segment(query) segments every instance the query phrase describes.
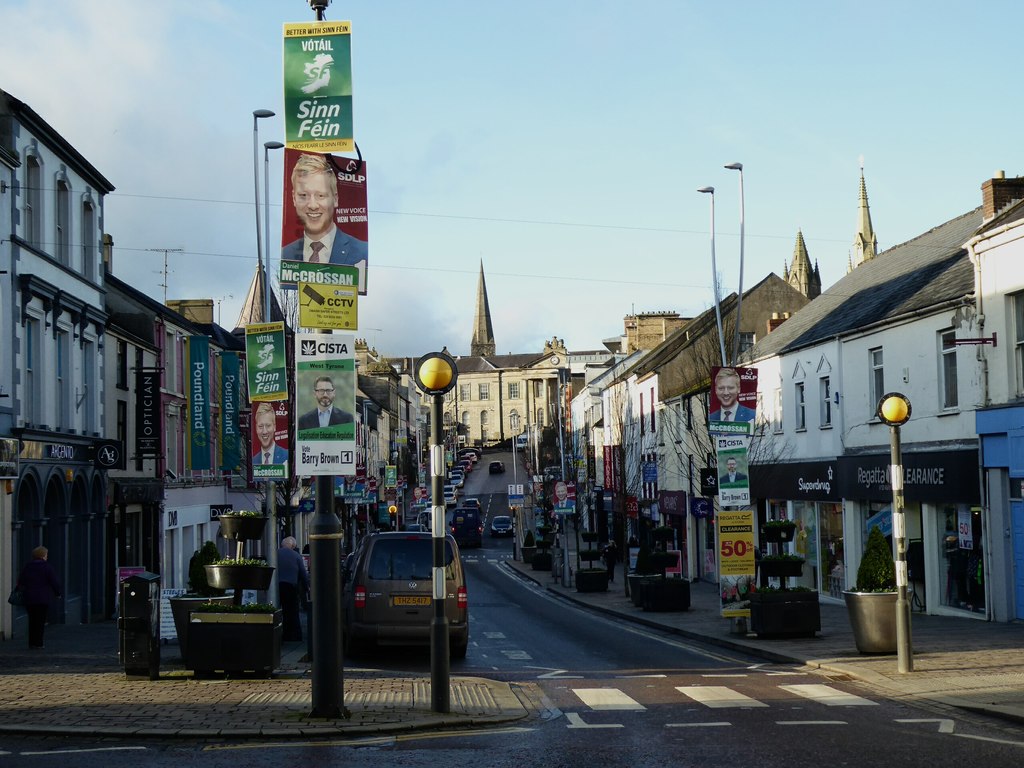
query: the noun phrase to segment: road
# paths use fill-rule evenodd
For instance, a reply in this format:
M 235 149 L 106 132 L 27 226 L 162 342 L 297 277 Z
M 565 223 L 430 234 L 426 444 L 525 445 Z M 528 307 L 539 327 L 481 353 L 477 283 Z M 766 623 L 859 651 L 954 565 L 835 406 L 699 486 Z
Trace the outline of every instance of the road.
M 532 713 L 526 720 L 501 728 L 300 743 L 201 743 L 105 742 L 76 739 L 0 739 L 0 763 L 13 768 L 178 766 L 183 760 L 203 768 L 216 766 L 391 765 L 411 766 L 474 765 L 482 768 L 569 767 L 763 765 L 767 766 L 984 765 L 988 768 L 1017 767 L 1024 758 L 1024 728 L 951 709 L 922 708 L 911 702 L 886 700 L 861 683 L 827 677 L 792 665 L 773 664 L 593 614 L 561 601 L 533 582 L 523 580 L 501 564 L 512 555 L 510 539 L 493 539 L 485 534 L 483 548 L 463 552 L 468 577 L 471 613 L 471 644 L 466 660 L 452 662 L 452 674 L 488 677 L 511 682 Z M 349 664 L 348 672 L 429 674 L 429 654 L 387 651 Z M 487 516 L 505 511 L 503 493 L 511 474 L 487 476 L 486 465 L 469 476 L 468 493 L 480 497 Z

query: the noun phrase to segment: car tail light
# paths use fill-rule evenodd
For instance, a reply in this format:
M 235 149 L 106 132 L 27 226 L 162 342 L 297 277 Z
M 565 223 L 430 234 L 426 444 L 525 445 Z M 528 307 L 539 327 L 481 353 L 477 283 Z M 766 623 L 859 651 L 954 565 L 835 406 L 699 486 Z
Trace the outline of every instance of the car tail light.
M 467 608 L 468 602 L 467 590 L 465 586 L 460 586 L 457 591 L 457 607 L 461 610 Z
M 481 535 L 483 531 L 483 526 L 482 524 L 478 526 L 478 531 Z
M 364 586 L 357 585 L 354 589 L 354 606 L 357 608 L 364 608 L 366 601 L 366 591 Z

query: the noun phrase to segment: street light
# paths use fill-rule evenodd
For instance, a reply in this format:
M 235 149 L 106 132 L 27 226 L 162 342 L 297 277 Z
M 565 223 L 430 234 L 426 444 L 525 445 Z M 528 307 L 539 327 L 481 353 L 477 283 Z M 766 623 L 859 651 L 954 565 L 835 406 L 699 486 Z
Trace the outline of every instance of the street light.
M 715 303 L 716 320 L 720 346 L 722 365 L 727 365 L 720 305 L 720 295 L 715 252 L 715 217 L 714 194 L 715 190 L 713 186 L 698 188 L 697 192 L 710 194 L 710 231 L 711 257 L 713 276 L 713 284 Z
M 445 465 L 442 424 L 443 396 L 455 386 L 458 374 L 456 362 L 445 352 L 429 353 L 418 360 L 415 369 L 416 382 L 423 391 L 431 396 L 430 413 L 430 449 L 432 516 L 431 524 L 433 547 L 433 616 L 430 627 L 431 647 L 431 685 L 432 711 L 450 713 L 450 676 L 448 623 L 445 610 L 446 587 L 445 570 L 446 539 L 443 488 Z
M 911 403 L 904 394 L 892 392 L 881 396 L 875 413 L 881 421 L 890 426 L 891 448 L 891 459 L 890 476 L 893 496 L 892 507 L 892 528 L 896 554 L 895 559 L 897 590 L 896 613 L 897 669 L 899 673 L 913 672 L 912 644 L 909 605 L 907 597 L 908 575 L 906 556 L 906 534 L 903 486 L 904 477 L 901 454 L 900 427 L 908 421 L 911 414 Z
M 739 183 L 740 205 L 739 213 L 740 235 L 739 279 L 732 361 L 735 365 L 739 355 L 741 309 L 743 290 L 744 252 L 744 200 L 743 167 L 742 163 L 736 162 L 723 166 L 727 169 L 739 171 Z
M 260 221 L 260 204 L 258 162 L 258 120 L 275 116 L 273 111 L 266 109 L 258 109 L 253 111 L 253 148 L 254 170 L 254 188 L 256 223 L 256 232 L 258 265 L 262 273 L 263 266 Z M 265 317 L 264 322 L 269 321 Z

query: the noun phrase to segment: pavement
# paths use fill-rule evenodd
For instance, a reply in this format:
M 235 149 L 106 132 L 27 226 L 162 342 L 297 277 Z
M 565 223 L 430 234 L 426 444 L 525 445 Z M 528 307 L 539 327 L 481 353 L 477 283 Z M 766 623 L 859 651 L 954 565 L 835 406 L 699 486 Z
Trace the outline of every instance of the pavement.
M 311 669 L 303 643 L 285 643 L 280 667 L 271 679 L 196 679 L 183 666 L 175 643 L 162 645 L 159 680 L 127 679 L 117 658 L 118 631 L 114 620 L 90 624 L 49 626 L 44 650 L 29 649 L 24 637 L 0 641 L 0 733 L 206 739 L 285 739 L 393 734 L 419 730 L 484 728 L 511 725 L 543 714 L 544 706 L 537 686 L 453 675 L 450 680 L 450 713 L 431 711 L 430 676 L 389 675 L 381 670 L 345 669 L 343 687 L 347 718 L 311 718 Z M 831 678 L 864 681 L 886 698 L 911 702 L 930 702 L 1024 722 L 1024 625 L 989 622 L 968 617 L 912 615 L 913 672 L 899 674 L 896 655 L 858 655 L 844 605 L 821 603 L 821 631 L 813 638 L 766 639 L 738 632 L 735 622 L 720 617 L 716 585 L 700 582 L 691 585 L 691 608 L 685 612 L 647 613 L 635 607 L 625 593 L 621 569 L 606 593 L 577 593 L 574 587 L 519 562 L 506 559 L 501 566 L 546 588 L 552 595 L 618 619 L 658 629 L 711 646 L 738 651 L 772 662 L 801 664 L 826 671 Z

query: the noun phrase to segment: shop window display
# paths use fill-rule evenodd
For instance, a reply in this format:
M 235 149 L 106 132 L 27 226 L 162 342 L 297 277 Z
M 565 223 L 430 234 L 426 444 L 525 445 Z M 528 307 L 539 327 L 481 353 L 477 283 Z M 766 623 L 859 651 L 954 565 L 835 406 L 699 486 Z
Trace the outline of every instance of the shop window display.
M 982 520 L 980 508 L 964 505 L 945 505 L 937 517 L 940 548 L 940 567 L 945 567 L 945 580 L 942 591 L 942 605 L 975 613 L 983 613 L 985 609 L 985 587 L 982 551 Z

